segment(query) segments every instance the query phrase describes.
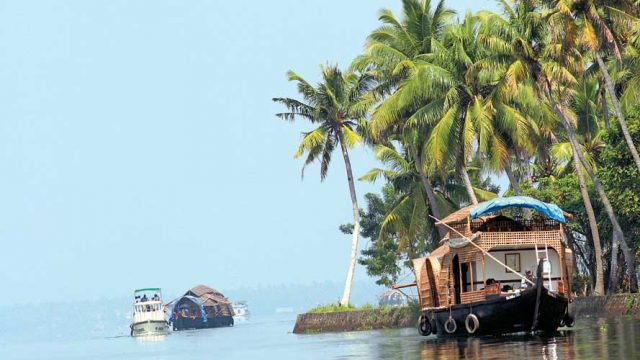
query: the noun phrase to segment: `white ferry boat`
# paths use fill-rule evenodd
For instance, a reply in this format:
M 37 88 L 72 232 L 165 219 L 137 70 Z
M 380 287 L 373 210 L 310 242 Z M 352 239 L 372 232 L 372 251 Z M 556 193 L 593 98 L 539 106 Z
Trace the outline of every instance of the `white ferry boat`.
M 130 326 L 131 330 L 131 336 L 152 336 L 169 334 L 169 325 L 163 308 L 161 288 L 145 288 L 143 289 L 138 289 L 134 291 L 134 306 L 133 321 Z
M 248 320 L 250 313 L 246 301 L 237 301 L 232 304 L 234 314 L 233 318 L 235 322 L 236 321 L 240 322 Z

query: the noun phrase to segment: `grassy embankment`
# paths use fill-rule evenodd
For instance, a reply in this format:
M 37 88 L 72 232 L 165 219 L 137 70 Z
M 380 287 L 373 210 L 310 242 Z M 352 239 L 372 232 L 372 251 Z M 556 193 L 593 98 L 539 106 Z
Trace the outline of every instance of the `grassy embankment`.
M 326 332 L 354 331 L 393 328 L 413 326 L 418 313 L 418 305 L 413 303 L 408 306 L 399 307 L 387 306 L 374 306 L 367 304 L 359 307 L 353 306 L 341 306 L 334 304 L 319 306 L 299 315 L 294 328 L 294 333 L 301 334 L 310 334 Z

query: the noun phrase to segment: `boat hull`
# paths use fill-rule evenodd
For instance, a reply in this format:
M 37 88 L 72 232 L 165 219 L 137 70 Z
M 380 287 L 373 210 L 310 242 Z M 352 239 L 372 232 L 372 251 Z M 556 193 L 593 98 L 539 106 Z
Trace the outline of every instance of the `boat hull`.
M 431 329 L 435 329 L 437 335 L 447 336 L 494 335 L 523 332 L 539 331 L 554 332 L 561 324 L 567 312 L 568 300 L 563 296 L 551 293 L 544 287 L 540 290 L 539 303 L 536 317 L 536 304 L 538 297 L 538 292 L 536 288 L 506 297 L 495 296 L 496 298 L 467 304 L 455 305 L 450 308 L 423 311 L 422 315 L 428 319 Z M 470 329 L 474 328 L 473 320 L 467 320 L 468 314 L 474 314 L 478 321 L 477 329 L 471 333 L 467 329 L 465 322 L 470 323 Z M 455 331 L 451 331 L 454 327 L 451 323 L 450 318 L 455 322 Z M 533 324 L 537 316 L 537 324 Z M 447 325 L 449 331 L 444 327 Z
M 234 320 L 232 316 L 217 316 L 219 317 L 207 318 L 206 322 L 199 318 L 191 319 L 193 318 L 185 318 L 181 317 L 173 320 L 173 330 L 177 331 L 184 330 L 195 329 L 214 328 L 219 327 L 234 326 Z
M 158 320 L 149 320 L 146 321 L 135 323 L 131 325 L 131 335 L 135 337 L 138 336 L 146 336 L 161 335 L 165 335 L 169 333 L 169 325 L 166 321 Z

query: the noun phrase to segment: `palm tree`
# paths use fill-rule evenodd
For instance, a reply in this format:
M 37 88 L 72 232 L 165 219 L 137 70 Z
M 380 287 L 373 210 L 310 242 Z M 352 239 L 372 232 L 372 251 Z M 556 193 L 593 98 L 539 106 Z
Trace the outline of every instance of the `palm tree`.
M 453 80 L 449 89 L 432 102 L 444 104 L 441 117 L 437 121 L 431 132 L 428 147 L 434 169 L 444 169 L 446 161 L 453 161 L 458 168 L 471 202 L 478 204 L 466 170 L 469 159 L 474 151 L 484 160 L 485 166 L 494 171 L 506 170 L 512 185 L 518 195 L 523 195 L 513 174 L 510 163 L 510 155 L 518 149 L 526 150 L 532 147 L 530 140 L 536 127 L 524 112 L 523 101 L 528 94 L 520 89 L 515 93 L 505 92 L 501 82 L 500 73 L 494 69 L 483 67 L 482 63 L 488 51 L 477 42 L 480 18 L 468 13 L 460 24 L 450 26 L 443 36 L 442 45 L 437 47 L 432 59 L 433 63 L 449 71 Z
M 358 69 L 373 69 L 379 84 L 373 93 L 380 98 L 394 93 L 397 88 L 403 84 L 417 91 L 436 92 L 441 89 L 436 83 L 433 72 L 439 70 L 429 66 L 424 57 L 431 53 L 433 41 L 440 37 L 448 21 L 455 12 L 444 6 L 444 0 L 440 0 L 433 10 L 430 0 L 403 0 L 402 19 L 398 19 L 389 9 L 382 9 L 379 19 L 383 24 L 369 35 L 364 54 L 360 56 L 354 61 L 353 66 Z M 411 116 L 417 110 L 429 111 L 423 108 L 424 102 L 410 104 L 411 109 L 401 108 L 390 108 L 387 101 L 383 101 L 373 114 L 370 129 L 372 134 L 378 142 L 392 135 L 404 144 L 411 156 L 418 172 L 427 197 L 431 213 L 437 218 L 442 218 L 442 212 L 436 198 L 431 179 L 427 175 L 424 157 L 424 125 L 416 118 Z M 439 229 L 441 237 L 446 234 L 446 229 Z
M 590 154 L 594 154 L 604 145 L 600 139 L 600 132 L 598 121 L 598 107 L 597 103 L 599 95 L 598 83 L 597 79 L 582 78 L 578 83 L 570 100 L 570 110 L 575 116 L 577 125 L 576 129 L 580 139 L 580 151 L 591 166 L 596 166 Z M 592 209 L 587 212 L 589 224 L 591 229 L 595 248 L 596 279 L 594 289 L 594 295 L 601 295 L 605 294 L 604 268 L 601 255 L 595 245 L 600 243 L 599 231 L 584 178 L 584 171 L 578 160 L 579 158 L 573 154 L 573 148 L 569 142 L 553 144 L 552 151 L 557 159 L 566 164 L 565 170 L 575 171 L 579 179 L 580 190 L 585 201 L 585 206 Z M 611 260 L 612 279 L 616 279 L 617 256 L 613 256 Z M 612 242 L 612 253 L 618 254 L 618 242 Z
M 567 17 L 564 23 L 566 33 L 571 34 L 569 38 L 577 40 L 593 54 L 604 80 L 611 102 L 614 113 L 621 127 L 622 133 L 636 165 L 640 172 L 640 156 L 630 134 L 611 76 L 603 59 L 603 53 L 610 52 L 618 62 L 622 62 L 621 43 L 634 29 L 638 24 L 638 19 L 636 15 L 638 11 L 638 7 L 627 1 L 595 0 L 574 0 L 569 8 L 564 7 L 563 1 L 555 0 L 554 4 L 559 11 L 565 10 L 575 17 L 575 23 Z
M 551 44 L 558 52 L 551 50 L 552 58 L 547 59 L 547 75 L 540 73 L 539 80 L 547 97 L 565 129 L 573 150 L 589 175 L 613 226 L 612 267 L 610 275 L 609 291 L 615 290 L 617 268 L 616 264 L 617 250 L 617 244 L 621 248 L 627 264 L 627 271 L 630 281 L 630 290 L 635 293 L 638 289 L 637 276 L 635 270 L 635 257 L 629 249 L 616 216 L 602 185 L 591 166 L 580 149 L 580 145 L 567 112 L 563 111 L 564 105 L 562 100 L 556 102 L 552 94 L 553 84 L 559 92 L 566 92 L 569 97 L 571 92 L 567 90 L 562 82 L 573 82 L 572 76 L 581 72 L 584 68 L 582 55 L 574 48 L 576 41 L 574 34 L 574 19 L 562 2 L 554 2 L 556 12 L 552 27 L 562 39 L 554 39 L 556 43 Z M 600 40 L 605 39 L 615 55 L 619 58 L 618 38 L 614 36 L 612 30 L 599 15 L 594 1 L 590 0 L 574 2 L 572 9 L 582 21 L 578 23 L 584 30 L 580 38 L 592 51 L 604 78 L 616 114 L 631 153 L 640 172 L 640 159 L 630 136 L 609 74 L 600 54 Z M 605 6 L 608 11 L 614 9 L 610 6 L 616 2 L 608 2 Z M 619 9 L 615 9 L 619 15 L 625 13 Z M 576 164 L 576 170 L 579 174 L 580 165 Z M 556 77 L 555 85 L 552 77 Z
M 297 83 L 298 91 L 303 97 L 303 101 L 290 98 L 274 98 L 273 100 L 284 105 L 289 111 L 277 114 L 280 118 L 291 121 L 298 117 L 309 120 L 316 128 L 310 132 L 306 132 L 296 152 L 294 157 L 306 156 L 302 172 L 307 165 L 319 159 L 321 164 L 320 169 L 321 181 L 326 177 L 333 152 L 339 145 L 345 163 L 354 219 L 354 227 L 352 238 L 350 263 L 343 294 L 340 304 L 346 307 L 349 303 L 356 263 L 358 239 L 360 232 L 359 211 L 351 163 L 348 150 L 363 141 L 356 129 L 364 120 L 368 110 L 373 104 L 374 100 L 369 91 L 373 84 L 373 78 L 369 73 L 359 74 L 351 72 L 343 74 L 337 66 L 322 66 L 322 82 L 315 87 L 293 71 L 288 71 L 288 79 Z
M 362 181 L 374 182 L 381 178 L 385 179 L 392 187 L 396 193 L 397 200 L 381 222 L 379 238 L 384 241 L 384 237 L 394 234 L 399 242 L 399 250 L 416 240 L 424 229 L 424 220 L 428 218 L 428 211 L 426 199 L 419 175 L 413 162 L 412 156 L 404 149 L 397 150 L 393 145 L 388 145 L 375 145 L 374 150 L 375 157 L 385 166 L 381 168 L 374 168 L 361 177 Z M 461 183 L 456 170 L 451 169 L 449 178 L 441 183 L 436 183 L 436 194 L 437 200 L 441 207 L 446 213 L 450 213 L 458 209 L 462 198 L 466 197 L 465 185 Z M 497 194 L 479 187 L 473 187 L 474 192 L 482 202 L 494 198 Z
M 515 9 L 504 5 L 508 21 L 498 16 L 488 16 L 493 22 L 485 28 L 486 33 L 481 38 L 492 51 L 492 61 L 487 63 L 504 68 L 506 83 L 514 89 L 518 83 L 529 82 L 537 91 L 542 100 L 548 104 L 559 119 L 565 130 L 573 151 L 575 169 L 580 169 L 582 164 L 589 175 L 600 197 L 614 229 L 614 240 L 624 244 L 624 236 L 607 196 L 592 168 L 584 158 L 566 110 L 566 101 L 571 95 L 571 87 L 577 83 L 575 75 L 585 69 L 579 51 L 561 45 L 547 31 L 549 18 L 542 14 L 535 0 L 517 2 Z M 596 219 L 586 189 L 586 183 L 580 171 L 576 171 L 587 212 L 590 218 Z M 590 221 L 596 256 L 601 257 L 601 245 L 594 222 Z M 627 270 L 633 284 L 635 277 L 635 264 L 633 258 L 627 257 Z M 555 100 L 558 95 L 561 101 Z M 552 91 L 556 92 L 555 97 Z

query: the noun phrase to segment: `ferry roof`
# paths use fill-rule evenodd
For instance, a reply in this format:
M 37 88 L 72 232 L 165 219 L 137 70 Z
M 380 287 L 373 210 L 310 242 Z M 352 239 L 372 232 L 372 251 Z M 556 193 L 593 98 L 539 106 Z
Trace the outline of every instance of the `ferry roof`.
M 146 291 L 153 292 L 160 292 L 161 290 L 161 288 L 143 288 L 141 289 L 137 289 L 133 292 L 135 293 L 142 292 L 148 292 Z

